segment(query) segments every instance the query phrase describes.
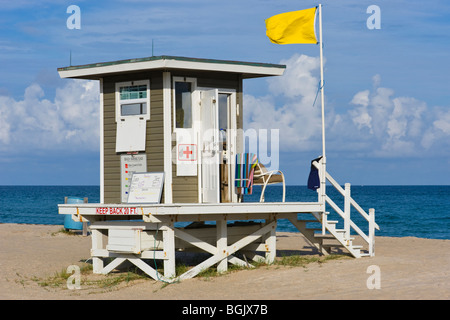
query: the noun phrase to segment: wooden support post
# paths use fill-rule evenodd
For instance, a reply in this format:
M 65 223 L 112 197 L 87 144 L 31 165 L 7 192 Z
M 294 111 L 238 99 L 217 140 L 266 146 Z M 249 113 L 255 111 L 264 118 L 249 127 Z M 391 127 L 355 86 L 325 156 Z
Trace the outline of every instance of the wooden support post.
M 155 280 L 159 280 L 170 283 L 171 281 L 172 280 L 168 279 L 160 274 L 146 263 L 139 258 L 133 257 L 128 257 L 127 259 L 132 263 L 143 271 Z
M 374 257 L 375 253 L 374 249 L 375 245 L 375 209 L 371 208 L 369 210 L 369 229 L 368 233 L 369 243 L 369 255 Z
M 325 156 L 323 156 L 319 161 L 319 169 L 318 167 L 319 173 L 320 183 L 320 187 L 317 191 L 319 195 L 319 199 L 318 202 L 322 203 L 325 208 L 326 200 L 326 165 Z
M 103 232 L 100 230 L 96 229 L 92 229 L 91 233 L 92 243 L 91 255 L 93 255 L 93 251 L 95 251 L 99 249 L 104 249 L 103 240 Z M 101 274 L 104 267 L 103 259 L 99 257 L 94 256 L 92 257 L 93 265 L 93 273 L 95 274 Z
M 271 264 L 274 262 L 276 255 L 276 233 L 277 221 L 274 217 L 274 219 L 269 220 L 268 219 L 267 224 L 272 224 L 271 228 L 267 235 L 267 237 L 265 241 L 266 247 L 266 263 Z
M 328 212 L 322 212 L 321 218 L 322 228 L 322 235 L 325 235 L 326 233 L 327 218 Z
M 316 248 L 319 252 L 321 254 L 325 256 L 329 255 L 329 253 L 324 249 L 322 245 L 322 241 L 319 242 L 317 238 L 314 237 L 314 230 L 306 228 L 306 223 L 302 223 L 298 220 L 296 216 L 294 217 L 289 218 L 289 221 L 304 235 L 306 240 L 308 241 L 310 245 Z M 313 213 L 314 217 L 319 220 L 320 216 L 318 215 L 320 214 L 324 215 L 326 213 Z
M 350 215 L 351 211 L 351 196 L 350 183 L 346 183 L 345 186 L 344 208 L 344 222 L 345 238 L 348 240 L 350 237 L 350 225 L 351 219 Z
M 126 260 L 126 258 L 122 257 L 117 257 L 112 261 L 104 268 L 101 271 L 102 274 L 107 274 L 113 270 Z
M 164 261 L 164 274 L 165 278 L 173 278 L 176 276 L 175 265 L 175 240 L 174 223 L 167 223 L 163 231 L 163 247 L 164 255 L 166 258 Z
M 82 234 L 83 236 L 87 236 L 88 230 L 88 223 L 87 221 L 83 221 L 82 224 Z M 86 196 L 84 199 L 84 203 L 88 203 L 88 199 Z
M 188 234 L 177 229 L 176 232 L 178 237 L 188 241 L 192 243 L 192 244 L 201 248 L 205 248 L 209 252 L 215 252 L 214 255 L 178 277 L 177 279 L 182 280 L 194 277 L 196 275 L 200 272 L 219 262 L 223 259 L 228 259 L 232 254 L 248 245 L 261 237 L 265 234 L 272 232 L 276 226 L 276 221 L 272 221 L 260 229 L 247 236 L 228 246 L 226 252 L 218 251 L 216 247 L 210 245 Z M 276 248 L 273 242 L 270 248 L 276 249 Z M 246 265 L 245 262 L 239 259 L 239 260 L 243 262 L 238 264 Z M 191 240 L 195 240 L 197 242 L 191 242 Z M 232 259 L 236 260 L 238 258 L 234 257 Z
M 217 251 L 219 252 L 226 253 L 227 247 L 227 221 L 225 220 L 217 220 L 216 222 L 217 234 Z M 227 271 L 227 258 L 225 258 L 218 263 L 217 268 L 217 272 L 221 273 Z

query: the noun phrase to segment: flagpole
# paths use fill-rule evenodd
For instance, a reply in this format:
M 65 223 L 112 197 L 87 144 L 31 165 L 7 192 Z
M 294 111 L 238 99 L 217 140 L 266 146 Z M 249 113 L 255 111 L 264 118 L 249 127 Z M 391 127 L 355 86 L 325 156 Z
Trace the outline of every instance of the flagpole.
M 320 71 L 321 77 L 320 86 L 321 94 L 322 116 L 322 155 L 325 159 L 325 131 L 324 98 L 324 87 L 323 56 L 323 50 L 322 29 L 322 6 L 323 5 L 319 4 L 319 26 L 320 48 Z
M 322 160 L 321 189 L 322 202 L 325 204 L 325 198 L 326 194 L 325 190 L 326 182 L 326 164 L 325 141 L 325 124 L 324 101 L 324 90 L 323 53 L 323 49 L 322 26 L 322 4 L 319 4 L 319 30 L 320 52 L 320 69 L 321 79 L 320 81 L 321 99 L 322 127 Z

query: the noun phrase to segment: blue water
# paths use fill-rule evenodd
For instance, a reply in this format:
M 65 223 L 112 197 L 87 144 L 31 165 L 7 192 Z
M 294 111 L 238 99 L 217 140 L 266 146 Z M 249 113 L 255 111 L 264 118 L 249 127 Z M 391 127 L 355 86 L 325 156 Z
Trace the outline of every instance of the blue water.
M 422 238 L 443 239 L 450 239 L 450 186 L 352 186 L 351 190 L 352 196 L 367 213 L 370 208 L 375 208 L 376 221 L 381 230 L 375 233 L 379 236 L 391 236 L 396 237 L 413 236 Z M 87 197 L 90 203 L 99 203 L 99 186 L 0 186 L 0 223 L 48 224 L 53 225 L 64 225 L 64 215 L 58 215 L 57 204 L 64 203 L 64 196 Z M 303 186 L 286 186 L 286 202 L 296 201 L 307 202 L 317 201 L 317 194 Z M 281 200 L 282 194 L 282 186 L 270 186 L 266 191 L 266 202 L 276 202 Z M 327 187 L 327 194 L 343 209 L 343 198 L 333 187 Z M 352 218 L 363 231 L 367 232 L 367 223 L 356 210 L 352 209 Z M 279 220 L 277 231 L 283 231 L 298 232 L 287 220 Z M 246 197 L 245 202 L 253 201 L 258 202 L 261 188 L 257 185 L 254 189 L 254 194 Z M 339 220 L 332 209 L 328 208 L 330 212 L 330 219 Z

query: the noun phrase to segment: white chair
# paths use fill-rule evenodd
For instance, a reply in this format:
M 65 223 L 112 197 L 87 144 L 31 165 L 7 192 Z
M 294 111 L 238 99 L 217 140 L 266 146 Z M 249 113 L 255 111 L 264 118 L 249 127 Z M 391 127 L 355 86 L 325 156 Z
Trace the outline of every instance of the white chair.
M 282 202 L 285 202 L 285 183 L 284 174 L 280 170 L 276 170 L 268 171 L 266 167 L 258 161 L 254 171 L 253 182 L 254 185 L 263 185 L 260 200 L 260 202 L 264 202 L 264 193 L 267 185 L 272 184 L 283 183 L 283 193 Z

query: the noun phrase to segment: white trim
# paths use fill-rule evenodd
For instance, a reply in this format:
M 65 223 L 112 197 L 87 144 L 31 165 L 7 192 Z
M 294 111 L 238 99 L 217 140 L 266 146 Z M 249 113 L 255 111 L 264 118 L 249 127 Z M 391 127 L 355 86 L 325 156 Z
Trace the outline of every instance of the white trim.
M 237 152 L 237 117 L 236 110 L 237 100 L 236 89 L 223 89 L 219 88 L 218 91 L 219 95 L 222 94 L 226 94 L 230 95 L 229 100 L 230 105 L 228 112 L 228 118 L 229 126 L 227 134 L 227 138 L 228 150 L 232 152 L 227 155 L 230 166 L 228 172 L 230 180 L 228 182 L 230 195 L 231 197 L 231 202 L 237 202 L 237 196 L 235 192 L 234 186 L 234 182 L 235 162 L 234 158 Z
M 182 221 L 181 219 L 183 215 L 189 216 L 188 219 L 196 219 L 217 220 L 215 217 L 207 216 L 215 214 L 224 215 L 254 214 L 255 217 L 248 216 L 241 220 L 257 219 L 258 214 L 275 214 L 279 215 L 283 213 L 324 212 L 324 205 L 319 202 L 271 202 L 266 202 L 262 203 L 258 202 L 252 203 L 201 203 L 165 204 L 97 204 L 93 203 L 73 204 L 58 204 L 58 214 L 90 215 L 107 216 L 113 215 L 121 217 L 126 215 L 110 213 L 109 208 L 133 208 L 133 212 L 128 215 L 150 216 L 149 217 L 173 215 L 178 215 L 178 221 Z M 99 210 L 105 213 L 98 214 Z M 194 220 L 185 220 L 189 222 Z
M 187 82 L 191 83 L 191 108 L 192 124 L 191 128 L 187 128 L 188 129 L 194 128 L 194 124 L 196 120 L 194 112 L 194 99 L 194 93 L 197 89 L 197 78 L 185 77 L 173 77 L 172 82 L 172 88 L 173 100 L 172 111 L 174 116 L 172 122 L 175 133 L 177 129 L 181 129 L 176 127 L 176 101 L 175 82 Z
M 198 146 L 197 133 L 196 135 L 197 130 L 199 113 L 197 107 L 198 103 L 196 87 L 197 89 L 197 79 L 190 77 L 172 77 L 172 116 L 173 114 L 172 123 L 173 131 L 174 135 L 173 138 L 176 139 L 175 152 L 172 154 L 175 156 L 174 163 L 176 166 L 176 176 L 198 176 L 198 160 L 197 160 L 187 165 L 183 162 L 178 160 L 178 144 L 180 143 L 180 139 L 186 139 L 191 142 L 182 142 L 185 143 L 192 143 Z M 191 83 L 191 127 L 183 128 L 176 128 L 176 88 L 175 84 L 178 82 Z
M 325 105 L 324 98 L 324 74 L 323 53 L 323 49 L 322 26 L 322 4 L 319 4 L 319 26 L 320 48 L 320 70 L 321 78 L 320 82 L 321 96 L 321 103 L 322 137 L 322 157 L 321 161 L 322 165 L 322 171 L 321 169 L 322 174 L 320 178 L 321 185 L 320 190 L 321 200 L 325 205 L 326 197 L 326 155 L 325 140 L 326 142 L 325 135 L 325 116 L 324 103 Z
M 103 88 L 103 78 L 100 78 L 99 84 L 100 90 L 100 107 L 99 114 L 100 128 L 99 132 L 100 140 L 100 203 L 104 204 L 104 111 Z
M 120 119 L 124 119 L 132 117 L 138 117 L 143 118 L 146 120 L 150 120 L 150 112 L 151 108 L 150 103 L 150 80 L 137 80 L 137 81 L 115 82 L 115 102 L 116 100 L 115 107 L 116 107 L 115 112 L 116 122 L 120 121 Z M 137 86 L 140 85 L 146 85 L 147 87 L 146 92 L 147 90 L 147 98 L 125 100 L 121 101 L 120 96 L 120 87 L 131 86 Z M 121 110 L 120 106 L 123 104 L 130 104 L 133 103 L 146 103 L 147 107 L 146 114 L 133 115 L 123 116 L 121 114 Z
M 140 71 L 154 69 L 179 69 L 200 70 L 224 72 L 228 72 L 241 73 L 251 75 L 248 77 L 269 76 L 278 76 L 283 75 L 285 69 L 283 68 L 266 66 L 234 64 L 211 62 L 184 61 L 169 59 L 158 60 L 126 63 L 95 67 L 83 68 L 71 70 L 62 70 L 58 71 L 61 78 L 70 78 L 85 77 L 95 75 L 104 75 L 110 73 L 117 73 L 133 71 Z
M 201 101 L 200 93 L 203 91 L 209 91 L 207 90 L 217 89 L 219 94 L 230 94 L 230 108 L 228 116 L 229 116 L 229 129 L 227 133 L 227 141 L 232 141 L 233 145 L 231 150 L 234 152 L 229 156 L 230 165 L 231 164 L 229 173 L 231 181 L 229 181 L 231 197 L 231 202 L 237 202 L 237 196 L 234 189 L 234 182 L 235 162 L 234 157 L 238 152 L 237 148 L 238 144 L 237 139 L 237 118 L 236 109 L 238 104 L 237 99 L 237 91 L 234 89 L 219 88 L 207 87 L 196 87 L 199 93 L 199 101 Z M 199 150 L 198 165 L 198 181 L 199 199 L 199 203 L 202 203 L 202 161 L 201 153 Z M 197 126 L 196 129 L 197 140 L 200 145 L 200 140 L 197 135 L 201 135 L 201 126 Z M 198 119 L 200 120 L 200 114 Z M 218 112 L 218 108 L 216 111 Z M 219 189 L 220 191 L 220 184 Z M 220 201 L 220 195 L 219 198 Z
M 197 169 L 197 175 L 198 179 L 197 183 L 198 199 L 198 203 L 202 203 L 203 202 L 202 183 L 202 161 L 201 152 L 197 147 L 198 152 Z M 198 124 L 195 133 L 198 147 L 200 144 L 200 129 L 198 129 L 199 125 Z M 197 103 L 198 105 L 200 102 L 200 98 L 199 96 Z
M 163 72 L 163 106 L 164 148 L 164 170 L 165 174 L 164 191 L 164 201 L 167 205 L 173 202 L 172 193 L 172 145 L 171 112 L 171 72 Z

